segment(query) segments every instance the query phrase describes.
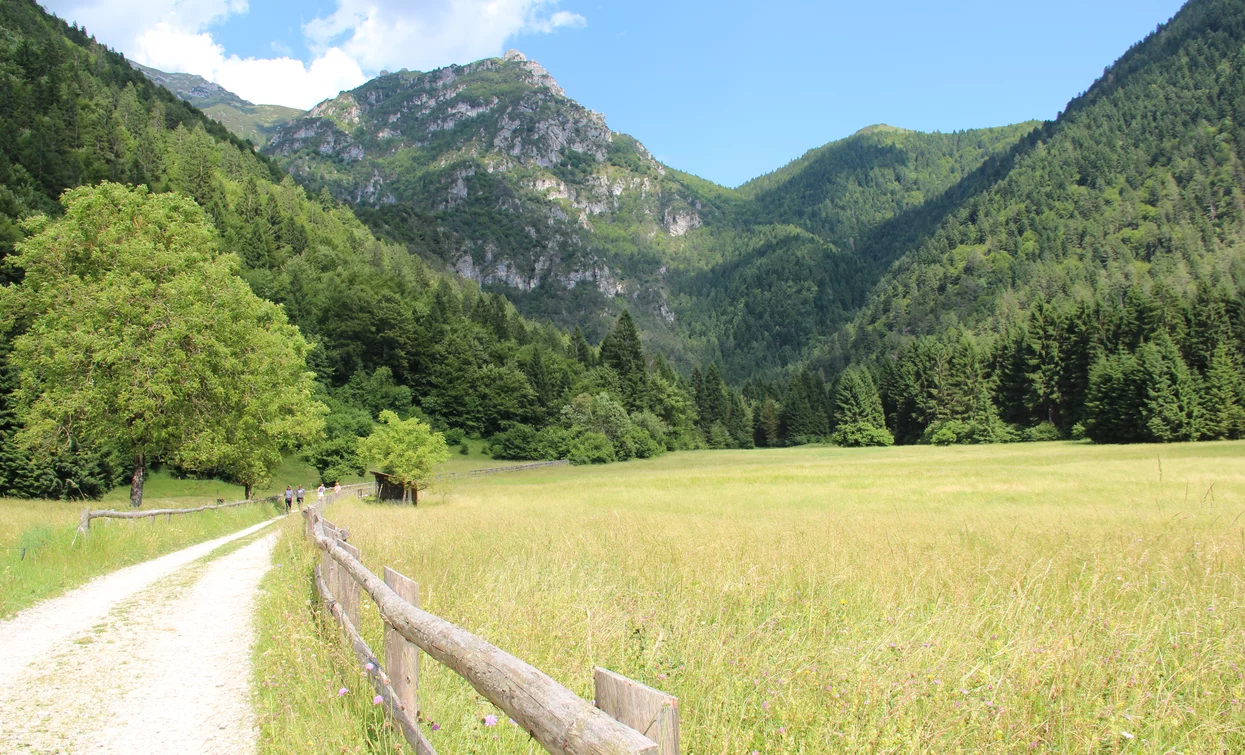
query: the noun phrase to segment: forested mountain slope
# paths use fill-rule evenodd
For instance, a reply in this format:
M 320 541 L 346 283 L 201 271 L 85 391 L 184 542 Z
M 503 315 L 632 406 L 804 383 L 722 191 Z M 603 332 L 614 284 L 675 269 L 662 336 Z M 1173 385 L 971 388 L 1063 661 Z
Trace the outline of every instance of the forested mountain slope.
M 247 139 L 258 146 L 262 146 L 277 127 L 302 115 L 303 111 L 294 108 L 267 104 L 255 104 L 246 100 L 216 84 L 196 75 L 183 73 L 169 73 L 131 62 L 132 66 L 140 71 L 157 84 L 167 89 L 196 107 L 240 137 Z
M 355 205 L 371 227 L 511 299 L 525 313 L 583 327 L 591 337 L 599 336 L 611 313 L 622 307 L 633 309 L 648 339 L 684 364 L 706 358 L 721 359 L 732 378 L 782 367 L 807 354 L 808 344 L 855 313 L 884 263 L 860 265 L 858 247 L 879 223 L 935 198 L 1023 136 L 1034 124 L 950 134 L 922 134 L 878 126 L 814 151 L 785 168 L 732 191 L 659 164 L 634 138 L 610 131 L 603 117 L 570 100 L 541 66 L 512 51 L 507 56 L 425 73 L 401 72 L 384 76 L 327 102 L 279 130 L 265 149 L 314 192 L 322 188 Z
M 686 239 L 690 251 L 676 260 L 675 309 L 683 331 L 736 380 L 773 374 L 807 356 L 814 345 L 851 319 L 891 263 L 901 240 L 918 237 L 958 201 L 957 191 L 966 176 L 998 174 L 1015 145 L 1033 131 L 1033 122 L 1011 126 L 946 134 L 926 134 L 879 125 L 814 150 L 785 167 L 741 186 L 728 212 Z
M 816 364 L 832 375 L 853 358 L 875 364 L 892 428 L 900 438 L 914 439 L 943 422 L 960 420 L 981 438 L 993 438 L 997 419 L 1025 427 L 1047 421 L 1064 434 L 1085 432 L 1100 440 L 1167 440 L 1243 433 L 1241 359 L 1245 351 L 1245 327 L 1241 294 L 1245 269 L 1245 5 L 1237 0 L 1192 0 L 1169 22 L 1130 50 L 1060 115 L 1014 149 L 1004 174 L 970 176 L 956 190 L 963 198 L 928 233 L 893 250 L 898 258 L 856 319 L 824 347 Z
M 186 194 L 206 210 L 224 246 L 240 258 L 242 273 L 257 294 L 285 306 L 286 313 L 315 346 L 311 365 L 289 364 L 291 372 L 313 368 L 321 380 L 321 399 L 330 407 L 325 443 L 310 453 L 319 468 L 339 472 L 354 465 L 354 442 L 383 410 L 424 414 L 440 426 L 487 436 L 517 424 L 532 430 L 556 425 L 544 452 L 565 456 L 586 432 L 596 459 L 623 458 L 692 442 L 696 412 L 684 380 L 645 354 L 630 320 L 625 317 L 597 351 L 579 338 L 521 318 L 506 300 L 429 266 L 401 245 L 379 240 L 347 208 L 327 195 L 312 196 L 242 140 L 130 67 L 122 57 L 45 12 L 31 0 L 13 0 L 0 5 L 0 250 L 5 256 L 24 235 L 21 220 L 37 213 L 59 215 L 58 197 L 65 188 L 108 180 Z M 109 447 L 84 448 L 71 436 L 60 459 L 34 460 L 11 442 L 16 428 L 14 372 L 6 362 L 10 340 L 22 323 L 6 322 L 0 333 L 0 493 L 27 496 L 95 495 L 115 483 L 122 471 Z M 740 409 L 724 442 L 748 441 L 747 413 Z M 722 398 L 724 434 L 734 396 L 718 381 L 711 388 Z M 588 393 L 592 401 L 568 415 L 571 398 Z M 5 265 L 6 280 L 21 281 L 23 271 Z

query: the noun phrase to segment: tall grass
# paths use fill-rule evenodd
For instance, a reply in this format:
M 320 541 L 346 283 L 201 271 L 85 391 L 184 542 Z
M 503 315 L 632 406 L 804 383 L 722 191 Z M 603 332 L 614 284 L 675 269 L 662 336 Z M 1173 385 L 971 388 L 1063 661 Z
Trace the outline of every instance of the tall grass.
M 418 510 L 353 503 L 334 505 L 329 517 L 347 528 L 374 572 L 389 564 L 421 583 L 423 607 L 477 633 L 592 699 L 591 668 L 600 664 L 679 696 L 685 753 L 955 752 L 1245 752 L 1245 443 L 1110 447 L 1058 443 L 992 447 L 850 450 L 807 448 L 767 451 L 687 453 L 608 467 L 544 470 L 463 482 L 444 503 L 429 495 Z M 373 722 L 366 737 L 348 711 L 321 715 L 339 702 L 330 689 L 356 673 L 336 634 L 314 628 L 305 571 L 311 557 L 293 549 L 289 568 L 274 570 L 272 580 L 302 589 L 268 594 L 269 632 L 294 631 L 321 662 L 301 674 L 268 672 L 268 695 L 309 701 L 264 724 L 264 751 L 295 752 L 283 742 L 337 742 L 311 751 L 391 752 L 396 740 Z M 480 722 L 492 709 L 453 673 L 428 662 L 422 685 L 423 714 L 440 728 L 429 735 L 442 752 L 504 753 L 541 751 L 502 715 L 494 728 Z M 364 633 L 380 649 L 380 626 L 374 610 L 365 610 Z
M 261 504 L 175 516 L 169 520 L 159 517 L 142 520 L 93 519 L 89 537 L 75 536 L 79 513 L 85 504 L 81 502 L 24 501 L 13 499 L 0 499 L 0 618 L 6 617 L 40 600 L 80 585 L 99 575 L 248 527 L 276 515 L 276 508 Z

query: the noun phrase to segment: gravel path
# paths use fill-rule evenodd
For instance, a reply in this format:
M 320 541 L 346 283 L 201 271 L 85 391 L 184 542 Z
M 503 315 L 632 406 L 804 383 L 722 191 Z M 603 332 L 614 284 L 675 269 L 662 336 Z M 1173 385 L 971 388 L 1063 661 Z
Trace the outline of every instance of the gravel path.
M 255 751 L 254 721 L 250 708 L 250 653 L 254 637 L 251 610 L 260 580 L 270 566 L 274 532 L 213 560 L 193 564 L 218 546 L 255 533 L 269 522 L 122 570 L 21 613 L 0 626 L 0 753 L 246 753 Z

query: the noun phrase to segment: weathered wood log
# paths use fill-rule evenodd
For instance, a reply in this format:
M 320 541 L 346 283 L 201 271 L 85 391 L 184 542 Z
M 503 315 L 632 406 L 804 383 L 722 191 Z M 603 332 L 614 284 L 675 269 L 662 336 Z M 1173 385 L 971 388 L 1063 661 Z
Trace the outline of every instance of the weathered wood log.
M 608 670 L 597 667 L 594 674 L 596 706 L 615 719 L 638 731 L 658 744 L 660 755 L 679 755 L 678 699 L 673 696 Z
M 388 671 L 393 687 L 404 710 L 414 716 L 419 715 L 418 692 L 420 669 L 420 650 L 390 625 L 385 623 L 384 635 L 385 667 Z M 419 607 L 419 591 L 418 584 L 391 568 L 384 567 L 384 582 L 402 598 L 415 607 Z
M 339 568 L 340 590 L 338 594 L 341 604 L 352 624 L 356 627 L 360 626 L 360 612 L 361 590 L 360 586 L 346 570 Z M 356 547 L 344 542 L 339 542 L 339 546 L 344 549 L 355 559 L 361 561 L 361 551 Z
M 356 626 L 350 622 L 344 610 L 327 585 L 321 571 L 317 568 L 314 573 L 316 586 L 326 606 L 339 623 L 378 695 L 382 697 L 386 712 L 398 725 L 404 737 L 418 755 L 438 755 L 417 725 L 415 714 L 402 710 L 397 694 L 391 685 L 391 681 L 373 652 L 360 635 Z M 373 669 L 366 668 L 369 663 Z
M 157 509 L 146 511 L 83 510 L 80 516 L 79 533 L 86 534 L 90 531 L 90 520 L 100 518 L 133 519 L 153 518 L 164 515 L 171 521 L 171 516 L 177 514 L 187 514 L 254 504 L 262 501 L 246 500 L 218 505 L 208 505 L 190 508 L 172 509 Z
M 316 543 L 350 574 L 375 601 L 384 620 L 404 637 L 417 645 L 426 653 L 464 678 L 483 696 L 502 710 L 548 751 L 557 755 L 657 755 L 659 749 L 653 741 L 600 711 L 536 668 L 443 619 L 411 605 L 332 539 L 324 535 L 323 528 L 317 528 Z

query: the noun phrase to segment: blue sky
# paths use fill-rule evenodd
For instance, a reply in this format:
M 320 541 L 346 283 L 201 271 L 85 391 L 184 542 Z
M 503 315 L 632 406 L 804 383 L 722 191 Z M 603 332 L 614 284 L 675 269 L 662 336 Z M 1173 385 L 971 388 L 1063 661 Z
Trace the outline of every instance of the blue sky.
M 612 129 L 633 134 L 670 165 L 731 186 L 774 169 L 810 149 L 874 123 L 945 131 L 1051 118 L 1126 49 L 1180 9 L 1179 0 L 1049 0 L 1040 4 L 971 0 L 873 2 L 688 2 L 565 0 L 43 0 L 49 9 L 78 22 L 134 59 L 168 70 L 198 72 L 250 99 L 305 107 L 364 81 L 383 68 L 425 70 L 518 49 L 544 65 L 574 99 L 605 114 Z

